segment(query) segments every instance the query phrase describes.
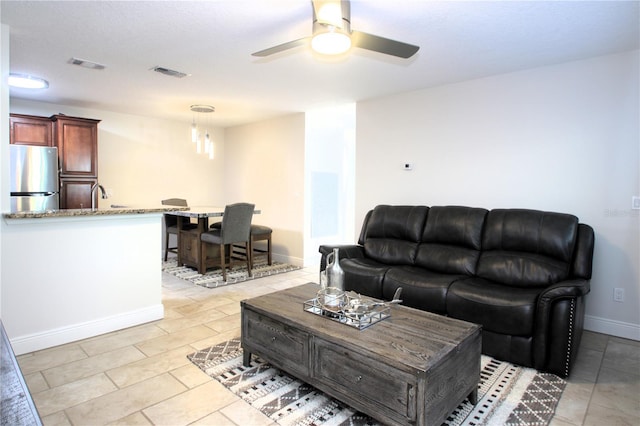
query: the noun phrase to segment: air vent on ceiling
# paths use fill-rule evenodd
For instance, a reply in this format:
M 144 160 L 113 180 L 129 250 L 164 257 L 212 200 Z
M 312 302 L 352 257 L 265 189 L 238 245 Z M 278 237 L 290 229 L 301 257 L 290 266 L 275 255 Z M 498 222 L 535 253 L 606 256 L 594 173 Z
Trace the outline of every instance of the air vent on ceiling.
M 76 65 L 91 69 L 101 70 L 105 69 L 105 65 L 90 61 L 78 58 L 72 57 L 68 62 L 69 64 Z
M 156 66 L 151 69 L 154 71 L 165 75 L 174 77 L 178 78 L 182 78 L 190 75 L 188 74 L 170 69 L 164 67 Z

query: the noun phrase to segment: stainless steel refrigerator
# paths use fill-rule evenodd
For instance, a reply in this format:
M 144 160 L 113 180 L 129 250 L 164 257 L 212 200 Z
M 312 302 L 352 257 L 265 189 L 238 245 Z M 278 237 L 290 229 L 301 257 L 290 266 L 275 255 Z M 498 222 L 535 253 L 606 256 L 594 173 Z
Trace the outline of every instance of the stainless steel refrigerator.
M 59 209 L 59 202 L 58 155 L 56 147 L 44 147 L 10 144 L 11 200 L 11 212 L 28 211 L 46 211 Z

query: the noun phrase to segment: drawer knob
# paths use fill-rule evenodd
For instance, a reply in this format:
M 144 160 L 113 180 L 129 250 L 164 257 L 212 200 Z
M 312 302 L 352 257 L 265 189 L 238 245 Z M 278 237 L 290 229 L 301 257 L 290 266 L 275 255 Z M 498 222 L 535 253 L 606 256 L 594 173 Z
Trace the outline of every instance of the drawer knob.
M 272 342 L 276 341 L 276 337 L 274 336 L 271 338 Z
M 356 381 L 359 382 L 362 380 L 362 376 L 361 375 L 357 375 L 359 376 L 356 376 Z

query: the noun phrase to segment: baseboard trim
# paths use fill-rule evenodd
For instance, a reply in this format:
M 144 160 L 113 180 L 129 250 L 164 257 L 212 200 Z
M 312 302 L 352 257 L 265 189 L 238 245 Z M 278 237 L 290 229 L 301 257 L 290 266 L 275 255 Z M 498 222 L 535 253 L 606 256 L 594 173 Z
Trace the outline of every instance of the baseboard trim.
M 164 318 L 164 305 L 160 304 L 107 317 L 101 318 L 86 322 L 49 330 L 40 333 L 17 337 L 10 339 L 15 355 L 19 355 L 60 345 L 83 339 L 84 339 L 138 325 Z
M 640 341 L 640 325 L 613 320 L 604 318 L 587 315 L 585 315 L 584 329 L 595 332 L 602 333 L 632 340 Z
M 290 264 L 296 266 L 300 267 L 304 267 L 304 263 L 302 259 L 300 258 L 294 257 L 292 256 L 279 254 L 274 252 L 273 254 L 272 252 L 272 260 L 277 262 Z

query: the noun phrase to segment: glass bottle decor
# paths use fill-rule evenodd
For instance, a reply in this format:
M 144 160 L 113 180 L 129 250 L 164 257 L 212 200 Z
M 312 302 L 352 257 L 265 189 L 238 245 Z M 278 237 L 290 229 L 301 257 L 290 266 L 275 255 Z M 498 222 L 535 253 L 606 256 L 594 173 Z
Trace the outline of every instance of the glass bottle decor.
M 334 287 L 344 291 L 344 271 L 341 267 L 339 261 L 339 248 L 334 248 L 332 253 L 329 253 L 326 258 L 327 262 L 326 272 L 327 276 L 327 287 Z

